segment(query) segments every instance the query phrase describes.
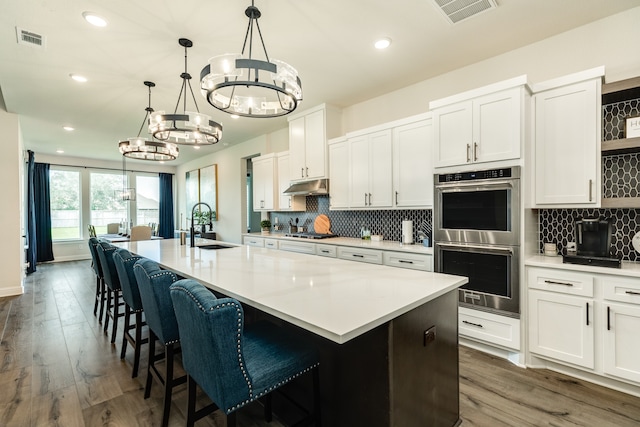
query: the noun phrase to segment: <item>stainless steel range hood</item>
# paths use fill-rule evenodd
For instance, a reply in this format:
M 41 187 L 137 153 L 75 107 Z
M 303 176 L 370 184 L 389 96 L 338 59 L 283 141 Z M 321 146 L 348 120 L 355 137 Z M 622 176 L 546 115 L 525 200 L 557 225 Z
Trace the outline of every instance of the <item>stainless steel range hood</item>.
M 329 195 L 329 183 L 328 179 L 318 179 L 316 180 L 294 183 L 282 193 L 285 195 L 293 196 L 300 195 Z

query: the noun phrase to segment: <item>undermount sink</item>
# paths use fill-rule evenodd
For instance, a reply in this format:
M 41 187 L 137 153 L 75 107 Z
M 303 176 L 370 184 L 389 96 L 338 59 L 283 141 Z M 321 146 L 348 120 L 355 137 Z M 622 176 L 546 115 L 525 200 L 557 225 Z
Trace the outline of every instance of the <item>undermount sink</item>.
M 196 246 L 201 249 L 214 250 L 229 248 L 232 248 L 236 246 L 229 246 L 218 244 L 208 244 L 210 245 L 206 245 Z

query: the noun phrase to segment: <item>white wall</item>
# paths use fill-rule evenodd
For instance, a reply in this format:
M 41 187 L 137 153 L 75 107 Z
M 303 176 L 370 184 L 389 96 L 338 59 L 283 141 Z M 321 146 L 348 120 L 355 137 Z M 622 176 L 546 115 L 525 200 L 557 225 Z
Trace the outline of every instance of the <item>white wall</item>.
M 23 181 L 25 164 L 23 157 L 23 149 L 18 116 L 0 109 L 0 128 L 2 132 L 2 140 L 3 154 L 0 158 L 0 167 L 3 187 L 2 196 L 4 209 L 0 209 L 0 224 L 2 224 L 4 237 L 3 242 L 0 246 L 0 271 L 2 271 L 2 278 L 0 282 L 0 297 L 22 294 L 24 290 L 22 281 L 24 276 L 24 265 L 25 261 L 23 220 L 24 214 L 22 193 L 24 189 Z
M 640 76 L 640 55 L 633 46 L 635 42 L 640 39 L 640 7 L 627 11 L 595 22 L 524 47 L 418 83 L 390 93 L 347 107 L 343 109 L 343 124 L 345 132 L 357 130 L 375 125 L 428 111 L 428 105 L 431 101 L 521 75 L 527 74 L 530 84 L 604 65 L 606 70 L 606 83 Z

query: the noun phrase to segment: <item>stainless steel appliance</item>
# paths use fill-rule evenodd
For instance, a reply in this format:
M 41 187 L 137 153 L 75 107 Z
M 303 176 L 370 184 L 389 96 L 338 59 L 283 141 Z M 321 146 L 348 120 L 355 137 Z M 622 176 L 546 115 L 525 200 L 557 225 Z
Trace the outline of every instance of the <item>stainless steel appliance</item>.
M 434 252 L 435 270 L 439 272 L 467 276 L 470 282 L 459 289 L 460 305 L 493 312 L 519 318 L 520 306 L 519 263 L 520 257 L 520 168 L 516 166 L 489 170 L 435 175 L 434 222 Z

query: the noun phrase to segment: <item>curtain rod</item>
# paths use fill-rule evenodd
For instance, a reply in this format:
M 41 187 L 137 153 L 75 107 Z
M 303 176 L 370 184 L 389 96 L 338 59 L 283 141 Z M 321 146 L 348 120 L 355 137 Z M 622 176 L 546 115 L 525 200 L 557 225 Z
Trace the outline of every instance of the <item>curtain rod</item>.
M 79 166 L 71 165 L 55 164 L 51 163 L 48 165 L 53 166 L 69 167 L 74 168 L 94 169 L 101 170 L 110 170 L 122 172 L 122 169 L 111 168 L 101 167 L 97 167 Z M 161 173 L 159 172 L 145 171 L 139 170 L 125 169 L 126 172 L 152 173 Z M 165 172 L 161 172 L 163 173 L 167 173 L 173 175 L 175 175 L 175 173 Z M 41 163 L 39 162 L 34 162 L 37 163 Z

